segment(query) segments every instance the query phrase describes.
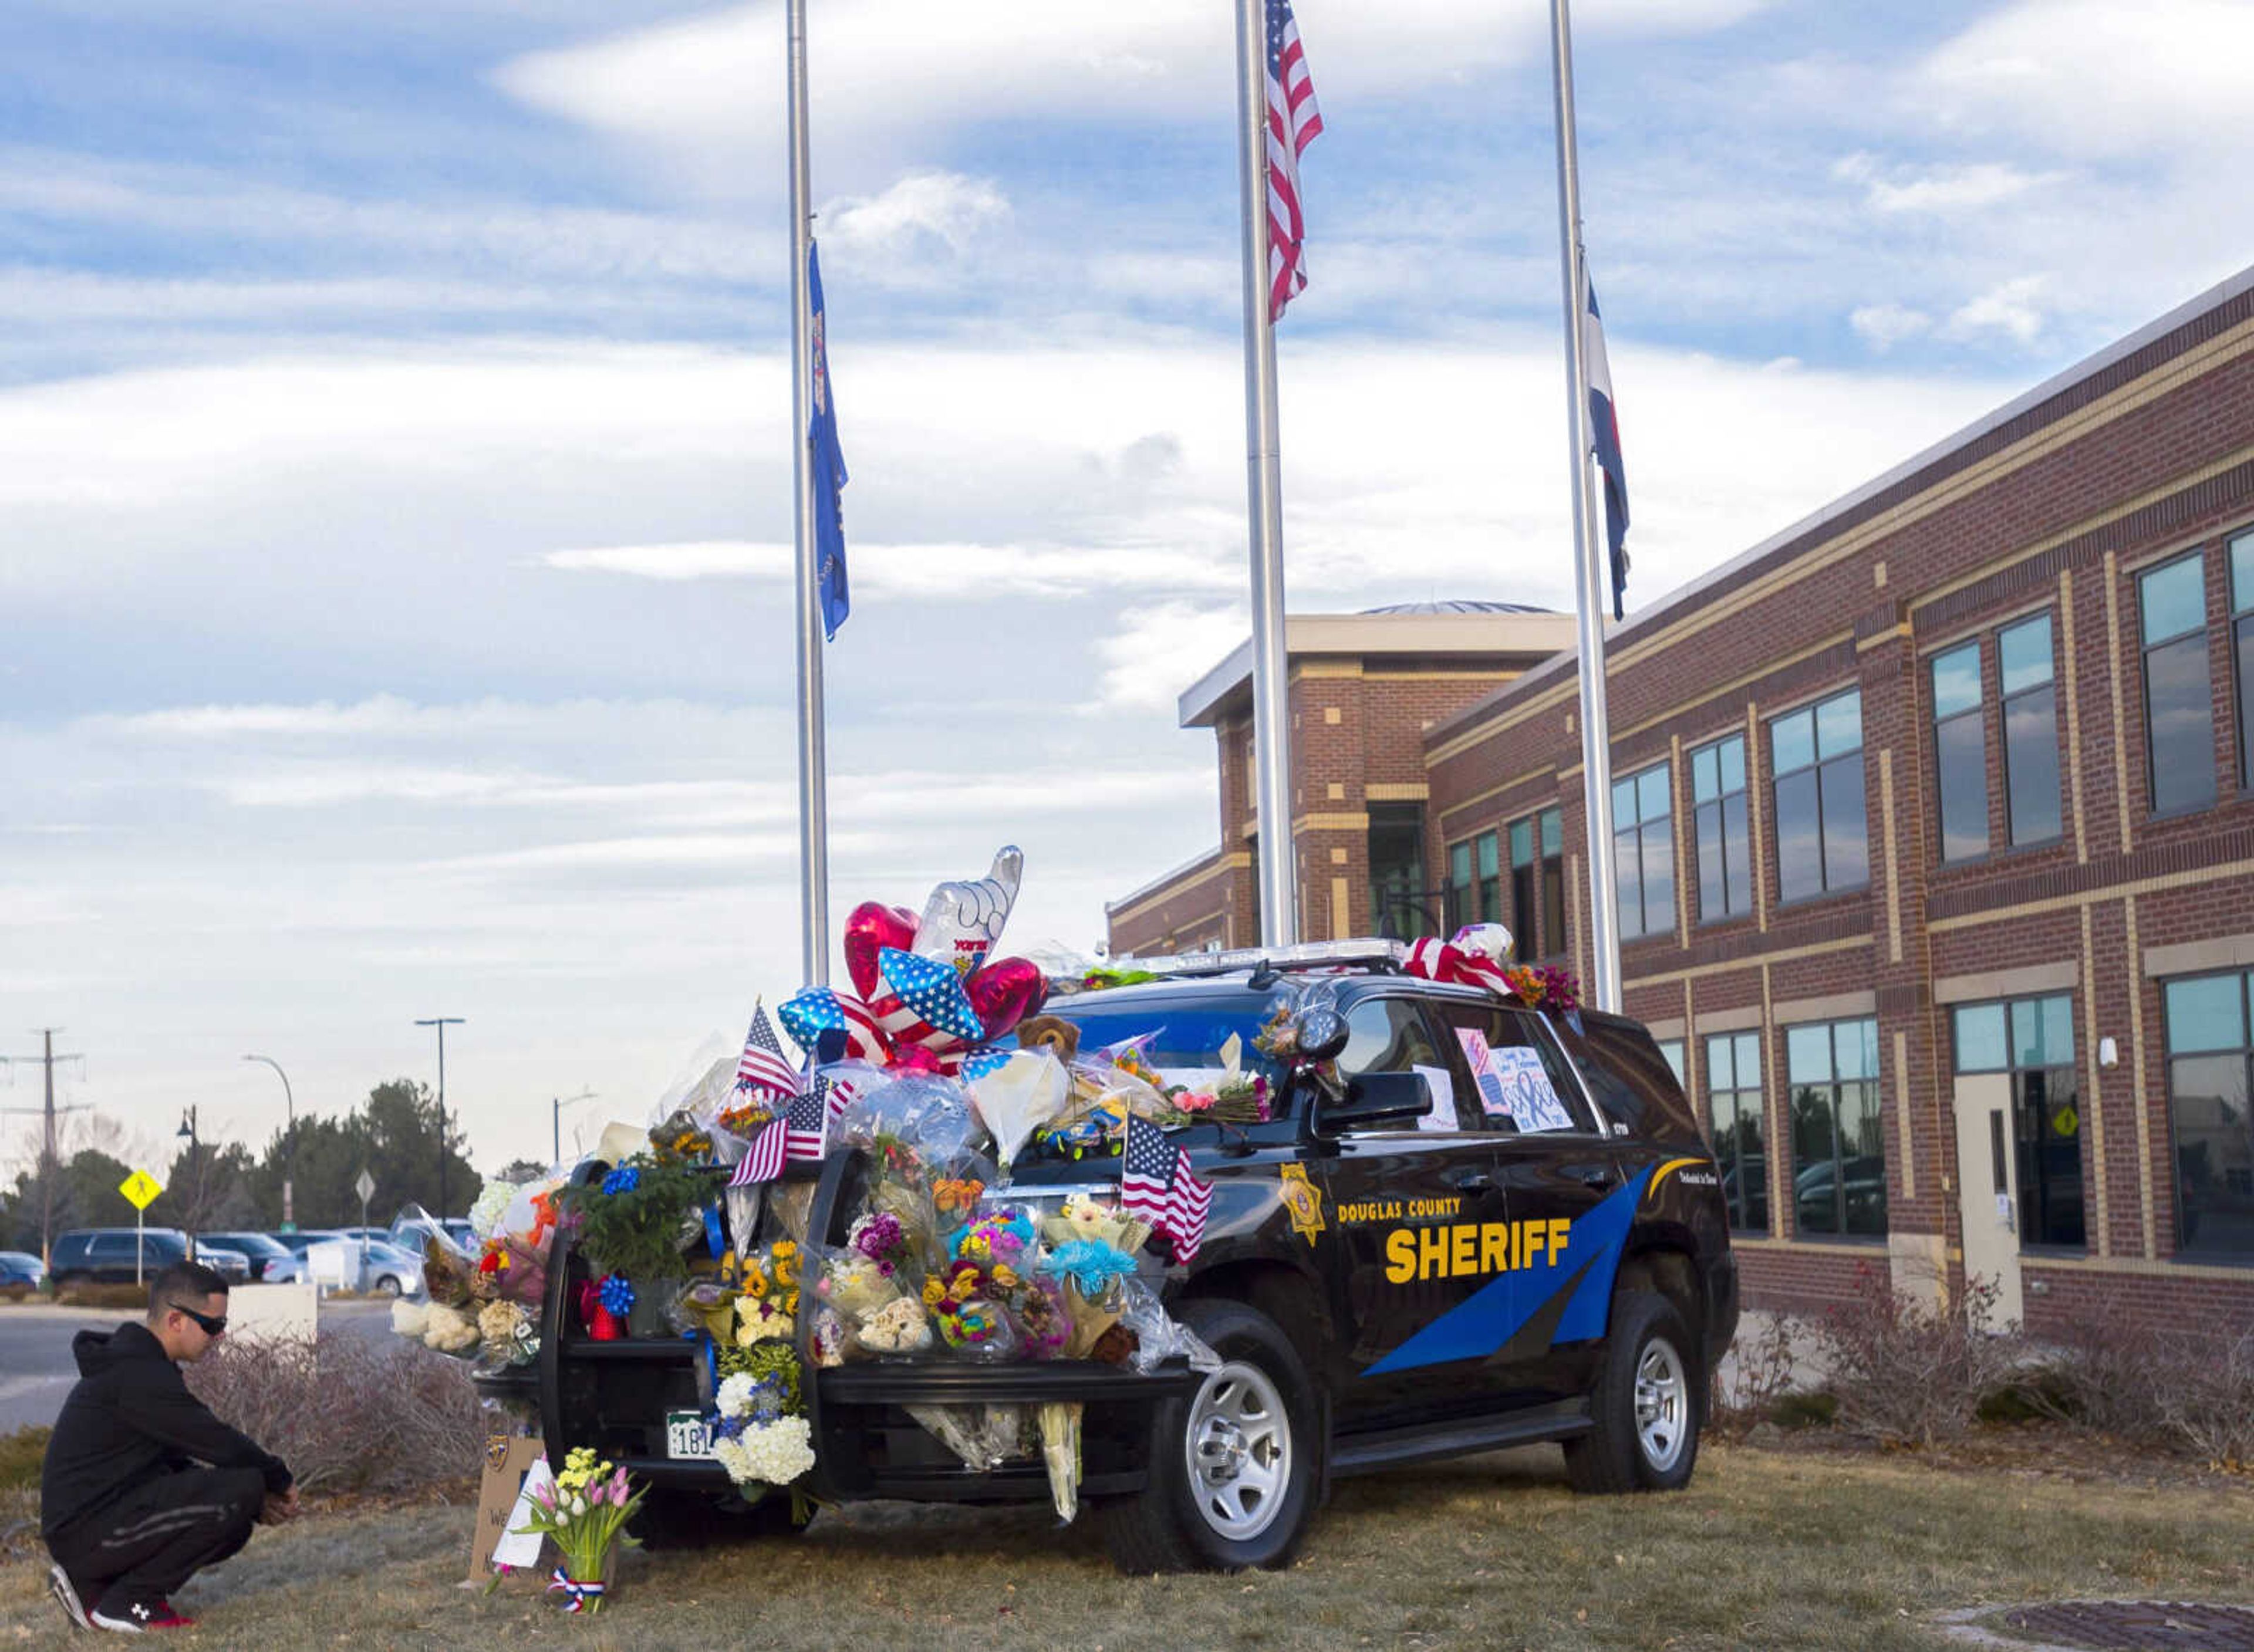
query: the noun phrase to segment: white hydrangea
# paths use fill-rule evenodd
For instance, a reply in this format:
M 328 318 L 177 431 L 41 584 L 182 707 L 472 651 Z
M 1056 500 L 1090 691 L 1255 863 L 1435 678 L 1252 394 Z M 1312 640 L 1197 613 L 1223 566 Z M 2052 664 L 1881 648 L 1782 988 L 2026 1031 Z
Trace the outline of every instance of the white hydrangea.
M 747 1373 L 738 1373 L 724 1379 L 716 1396 L 716 1408 L 724 1418 L 737 1418 L 748 1415 L 756 1385 L 753 1377 Z
M 468 1214 L 472 1233 L 480 1240 L 493 1237 L 499 1232 L 502 1217 L 519 1190 L 518 1185 L 495 1180 L 486 1180 Z
M 766 1424 L 748 1428 L 739 1438 L 715 1441 L 715 1455 L 733 1480 L 744 1486 L 754 1482 L 778 1487 L 788 1484 L 815 1466 L 808 1421 L 802 1418 L 785 1418 Z

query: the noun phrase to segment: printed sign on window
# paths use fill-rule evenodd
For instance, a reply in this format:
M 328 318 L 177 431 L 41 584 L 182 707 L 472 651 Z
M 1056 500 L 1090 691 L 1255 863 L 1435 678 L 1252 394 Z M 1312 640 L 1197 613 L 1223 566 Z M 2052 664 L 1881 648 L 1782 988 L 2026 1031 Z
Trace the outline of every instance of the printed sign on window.
M 1574 1122 L 1553 1087 L 1537 1051 L 1525 1046 L 1493 1046 L 1475 1027 L 1455 1030 L 1474 1075 L 1485 1114 L 1510 1118 L 1523 1132 L 1575 1129 Z

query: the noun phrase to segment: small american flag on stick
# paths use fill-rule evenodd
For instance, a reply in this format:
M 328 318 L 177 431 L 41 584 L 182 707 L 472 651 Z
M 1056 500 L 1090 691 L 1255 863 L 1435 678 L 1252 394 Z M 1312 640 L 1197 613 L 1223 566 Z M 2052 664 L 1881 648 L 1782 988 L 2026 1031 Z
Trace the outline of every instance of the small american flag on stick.
M 779 1096 L 794 1096 L 800 1088 L 801 1077 L 784 1055 L 778 1038 L 762 1004 L 757 1005 L 735 1076 L 735 1088 Z
M 771 1181 L 780 1174 L 785 1160 L 788 1132 L 787 1120 L 778 1117 L 765 1126 L 752 1141 L 743 1159 L 738 1162 L 727 1185 L 732 1187 L 742 1187 Z
M 858 1093 L 858 1087 L 850 1081 L 820 1072 L 815 1075 L 809 1088 L 793 1101 L 785 1118 L 785 1155 L 790 1160 L 811 1160 L 822 1158 L 830 1126 Z
M 1305 228 L 1299 192 L 1298 158 L 1324 127 L 1290 0 L 1266 0 L 1266 35 L 1267 205 L 1269 217 L 1270 322 L 1280 318 L 1289 301 L 1308 285 L 1303 258 Z
M 1186 1264 L 1194 1259 L 1200 1245 L 1212 1197 L 1211 1186 L 1192 1172 L 1187 1152 L 1168 1141 L 1160 1128 L 1140 1117 L 1130 1116 L 1128 1124 L 1121 1186 L 1121 1209 L 1171 1236 L 1175 1261 Z

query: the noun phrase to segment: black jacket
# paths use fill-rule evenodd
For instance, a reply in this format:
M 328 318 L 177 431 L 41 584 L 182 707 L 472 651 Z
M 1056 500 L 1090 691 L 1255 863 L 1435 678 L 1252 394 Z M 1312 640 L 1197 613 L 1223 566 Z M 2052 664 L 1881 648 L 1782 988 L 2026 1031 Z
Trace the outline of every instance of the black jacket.
M 66 1398 L 47 1446 L 42 1476 L 41 1533 L 47 1539 L 100 1513 L 129 1490 L 150 1479 L 199 1462 L 216 1467 L 255 1467 L 261 1471 L 270 1492 L 284 1492 L 292 1479 L 283 1461 L 216 1418 L 187 1388 L 180 1369 L 145 1326 L 128 1321 L 112 1334 L 81 1330 L 72 1345 L 81 1376 Z

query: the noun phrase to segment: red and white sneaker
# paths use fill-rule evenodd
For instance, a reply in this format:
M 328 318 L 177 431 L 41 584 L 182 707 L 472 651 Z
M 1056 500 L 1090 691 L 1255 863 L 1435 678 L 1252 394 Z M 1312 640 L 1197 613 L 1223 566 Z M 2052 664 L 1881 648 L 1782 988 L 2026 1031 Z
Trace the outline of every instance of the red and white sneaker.
M 193 1628 L 195 1620 L 178 1612 L 166 1600 L 159 1599 L 150 1601 L 135 1601 L 119 1609 L 98 1606 L 89 1614 L 91 1624 L 97 1628 L 116 1632 L 138 1633 L 150 1630 Z

